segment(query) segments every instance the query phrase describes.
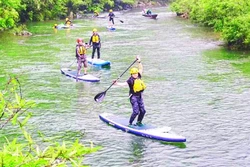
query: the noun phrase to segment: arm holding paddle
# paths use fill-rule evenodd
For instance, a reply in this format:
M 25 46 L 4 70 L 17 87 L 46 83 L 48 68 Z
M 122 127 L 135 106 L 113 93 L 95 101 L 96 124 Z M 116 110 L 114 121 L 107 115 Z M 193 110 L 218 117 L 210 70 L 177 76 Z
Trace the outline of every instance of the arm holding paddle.
M 136 60 L 138 63 L 138 70 L 141 75 L 143 71 L 143 68 L 140 57 L 138 56 L 137 55 Z M 117 80 L 115 80 L 114 83 L 114 85 L 123 86 L 128 86 L 128 83 L 126 82 L 117 82 Z
M 92 43 L 92 40 L 93 36 L 91 36 L 89 41 L 89 45 L 93 44 Z
M 133 61 L 131 65 L 130 63 L 130 66 L 117 78 L 115 82 L 114 82 L 103 92 L 97 94 L 94 98 L 95 101 L 98 102 L 102 102 L 105 96 L 107 91 L 124 75 L 124 72 L 125 74 L 127 70 L 137 61 L 138 61 L 138 55 L 136 59 L 136 60 Z
M 129 84 L 126 82 L 117 82 L 117 80 L 113 81 L 114 83 L 114 85 L 123 86 L 127 86 Z
M 144 73 L 143 72 L 143 68 L 140 57 L 138 56 L 137 55 L 137 59 L 139 71 L 140 74 Z

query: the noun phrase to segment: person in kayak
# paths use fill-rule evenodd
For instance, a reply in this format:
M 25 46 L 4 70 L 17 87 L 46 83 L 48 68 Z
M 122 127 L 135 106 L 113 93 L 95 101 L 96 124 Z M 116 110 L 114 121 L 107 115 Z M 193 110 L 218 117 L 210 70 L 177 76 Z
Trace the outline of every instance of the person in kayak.
M 142 121 L 146 112 L 144 105 L 142 94 L 146 87 L 144 83 L 141 79 L 143 70 L 143 68 L 140 57 L 138 56 L 137 55 L 138 68 L 131 68 L 130 71 L 131 76 L 130 77 L 126 82 L 120 82 L 114 81 L 115 83 L 113 84 L 120 86 L 124 86 L 128 85 L 129 87 L 129 94 L 130 102 L 132 106 L 133 111 L 130 117 L 129 122 L 129 126 L 134 126 L 133 123 L 134 119 L 138 116 L 136 125 L 139 126 L 143 126 Z
M 110 27 L 113 27 L 114 26 L 114 22 L 115 14 L 114 14 L 112 9 L 110 9 L 109 12 L 108 16 L 109 18 Z M 111 25 L 111 23 L 112 23 L 112 24 Z
M 68 18 L 66 18 L 65 21 L 65 25 L 68 26 L 72 26 L 72 21 Z
M 93 48 L 92 53 L 92 59 L 94 59 L 95 52 L 97 49 L 97 58 L 100 59 L 100 52 L 101 44 L 101 40 L 96 28 L 93 29 L 93 34 L 90 38 L 89 43 L 90 46 L 92 43 Z
M 84 67 L 84 75 L 87 75 L 87 59 L 86 54 L 87 50 L 90 46 L 83 44 L 83 39 L 79 38 L 77 40 L 76 51 L 76 55 L 78 66 L 78 67 L 77 75 L 80 75 L 81 67 L 82 69 L 82 63 Z
M 152 12 L 149 8 L 146 13 L 147 15 L 151 15 L 152 13 Z
M 152 13 L 153 12 L 149 9 L 145 9 L 145 8 L 142 10 L 143 14 L 151 15 Z

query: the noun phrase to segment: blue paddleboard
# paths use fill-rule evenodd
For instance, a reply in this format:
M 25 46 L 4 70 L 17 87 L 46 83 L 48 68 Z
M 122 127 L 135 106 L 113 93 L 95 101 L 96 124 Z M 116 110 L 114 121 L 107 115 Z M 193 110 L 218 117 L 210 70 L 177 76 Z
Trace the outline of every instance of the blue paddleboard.
M 75 70 L 71 70 L 67 68 L 62 68 L 61 71 L 61 73 L 65 75 L 73 78 L 79 80 L 89 82 L 99 82 L 100 80 L 100 79 L 94 76 L 89 74 L 85 75 L 81 74 L 82 75 L 77 76 L 77 71 Z
M 115 31 L 116 29 L 116 28 L 108 26 L 107 25 L 107 29 L 111 31 Z
M 147 138 L 163 141 L 168 142 L 186 142 L 186 138 L 182 136 L 175 134 L 173 131 L 172 132 L 170 127 L 157 127 L 150 125 L 136 126 L 128 127 L 129 122 L 129 118 L 124 118 L 120 116 L 115 115 L 108 113 L 104 113 L 99 115 L 99 118 L 103 121 L 112 126 L 116 128 L 129 133 Z
M 94 65 L 100 67 L 107 67 L 111 65 L 110 61 L 106 61 L 101 59 L 95 59 L 87 58 L 88 63 L 92 65 Z

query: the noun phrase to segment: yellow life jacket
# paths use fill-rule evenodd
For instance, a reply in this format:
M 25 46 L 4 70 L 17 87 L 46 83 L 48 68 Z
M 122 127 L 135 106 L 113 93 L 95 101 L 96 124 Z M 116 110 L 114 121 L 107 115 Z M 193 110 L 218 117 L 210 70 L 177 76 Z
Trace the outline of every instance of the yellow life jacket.
M 95 16 L 99 16 L 99 13 L 98 12 L 94 12 Z
M 71 24 L 71 21 L 69 20 L 67 20 L 65 24 L 68 26 L 72 25 Z
M 94 43 L 98 43 L 99 41 L 99 35 L 93 35 L 92 38 L 92 42 Z
M 80 55 L 85 55 L 87 50 L 86 49 L 84 46 L 80 46 L 78 51 Z
M 137 92 L 140 92 L 146 89 L 146 85 L 144 83 L 141 79 L 136 79 L 134 80 L 133 89 L 135 93 Z

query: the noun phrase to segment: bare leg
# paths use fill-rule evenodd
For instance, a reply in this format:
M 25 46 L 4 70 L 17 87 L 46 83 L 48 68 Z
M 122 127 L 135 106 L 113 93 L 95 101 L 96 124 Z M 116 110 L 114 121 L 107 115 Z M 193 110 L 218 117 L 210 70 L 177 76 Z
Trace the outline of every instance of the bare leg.
M 87 67 L 84 67 L 84 73 L 86 76 L 87 72 Z
M 78 70 L 77 75 L 80 75 L 80 72 L 82 67 L 82 63 L 80 59 L 78 61 Z

